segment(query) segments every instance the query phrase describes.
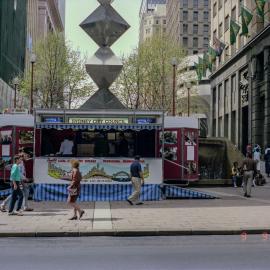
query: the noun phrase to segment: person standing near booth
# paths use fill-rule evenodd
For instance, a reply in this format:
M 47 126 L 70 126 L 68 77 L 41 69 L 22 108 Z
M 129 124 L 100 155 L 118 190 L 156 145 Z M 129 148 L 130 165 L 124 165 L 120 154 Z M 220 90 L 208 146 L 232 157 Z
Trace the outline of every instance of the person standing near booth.
M 73 153 L 73 149 L 74 145 L 73 141 L 70 139 L 72 138 L 66 137 L 62 143 L 61 144 L 58 154 L 59 154 L 64 157 L 72 157 Z
M 75 160 L 72 160 L 71 163 L 72 168 L 71 183 L 68 188 L 68 192 L 69 194 L 68 199 L 68 203 L 74 210 L 74 215 L 68 220 L 77 220 L 78 218 L 81 219 L 85 212 L 85 211 L 80 208 L 76 203 L 76 201 L 80 193 L 80 183 L 82 178 L 81 174 L 79 170 L 79 161 Z M 78 216 L 77 214 L 78 211 Z
M 12 181 L 12 192 L 11 201 L 10 203 L 8 215 L 15 215 L 22 216 L 23 214 L 21 210 L 22 205 L 23 201 L 23 194 L 22 189 L 21 176 L 19 168 L 19 164 L 23 161 L 22 160 L 19 156 L 15 156 L 15 161 L 13 165 L 11 170 L 10 181 Z M 18 209 L 14 212 L 13 210 L 18 199 L 17 208 Z
M 134 190 L 132 194 L 128 197 L 127 202 L 131 205 L 135 204 L 138 205 L 142 205 L 143 203 L 143 202 L 139 200 L 141 192 L 141 187 L 144 183 L 144 179 L 142 169 L 140 162 L 140 156 L 135 156 L 135 159 L 133 163 L 131 164 L 130 169 L 131 179 L 132 185 Z

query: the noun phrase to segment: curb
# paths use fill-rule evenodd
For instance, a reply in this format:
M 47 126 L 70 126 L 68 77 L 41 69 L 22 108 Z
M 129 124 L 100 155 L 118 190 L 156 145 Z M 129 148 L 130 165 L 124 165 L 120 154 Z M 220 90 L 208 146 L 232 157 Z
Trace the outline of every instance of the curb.
M 213 236 L 224 235 L 233 235 L 270 234 L 270 228 L 265 229 L 250 229 L 244 230 L 240 229 L 232 230 L 120 230 L 122 231 L 109 230 L 103 231 L 97 230 L 85 232 L 0 232 L 0 238 L 20 237 L 30 238 L 57 237 L 96 237 L 100 236 L 115 237 L 132 237 L 169 236 L 204 236 L 209 235 Z

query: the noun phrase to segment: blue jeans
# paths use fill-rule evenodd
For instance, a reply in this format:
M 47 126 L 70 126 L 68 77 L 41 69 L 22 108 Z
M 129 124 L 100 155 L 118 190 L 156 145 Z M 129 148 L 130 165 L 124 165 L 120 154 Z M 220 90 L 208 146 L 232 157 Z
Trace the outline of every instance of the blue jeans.
M 12 192 L 10 205 L 9 208 L 9 213 L 13 212 L 17 199 L 18 200 L 17 209 L 18 212 L 21 209 L 23 201 L 23 193 L 19 186 L 19 184 L 17 188 L 17 189 L 12 188 Z

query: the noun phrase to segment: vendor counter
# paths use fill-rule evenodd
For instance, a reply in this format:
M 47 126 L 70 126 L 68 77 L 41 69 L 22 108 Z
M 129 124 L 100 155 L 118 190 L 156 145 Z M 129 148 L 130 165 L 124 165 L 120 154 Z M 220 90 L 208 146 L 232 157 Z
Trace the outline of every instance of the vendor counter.
M 82 184 L 90 183 L 97 184 L 125 184 L 130 183 L 130 166 L 134 159 L 124 158 L 89 158 L 79 157 L 73 158 L 51 157 L 37 157 L 34 162 L 34 179 L 35 183 L 52 184 L 65 184 L 69 181 L 63 180 L 71 174 L 71 166 L 70 161 L 73 159 L 79 160 L 80 164 L 80 169 L 82 176 Z M 142 168 L 146 184 L 160 184 L 163 180 L 162 159 L 156 158 L 146 158 L 141 160 Z

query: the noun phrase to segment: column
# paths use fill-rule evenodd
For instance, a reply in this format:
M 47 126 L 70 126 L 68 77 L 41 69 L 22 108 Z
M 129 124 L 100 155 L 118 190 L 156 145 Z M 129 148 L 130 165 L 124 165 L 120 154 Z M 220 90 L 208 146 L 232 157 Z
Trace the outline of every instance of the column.
M 265 89 L 265 106 L 264 117 L 265 115 L 264 122 L 264 145 L 262 145 L 262 147 L 266 147 L 269 143 L 270 145 L 270 46 L 264 50 L 264 70 L 265 86 L 264 91 Z

